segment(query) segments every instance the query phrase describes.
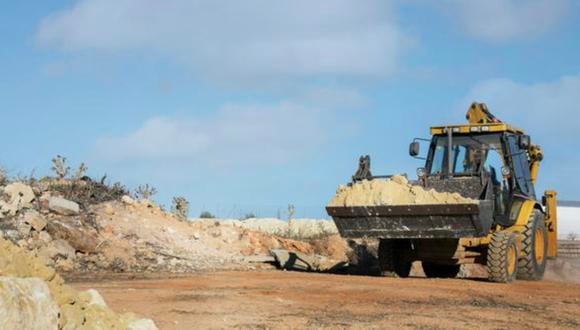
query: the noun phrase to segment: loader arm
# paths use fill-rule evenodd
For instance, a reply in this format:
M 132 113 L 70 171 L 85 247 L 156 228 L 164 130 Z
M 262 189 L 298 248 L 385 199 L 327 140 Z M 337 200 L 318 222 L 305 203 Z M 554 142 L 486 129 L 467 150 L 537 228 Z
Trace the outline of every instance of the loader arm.
M 479 124 L 502 123 L 502 121 L 493 115 L 488 109 L 485 103 L 473 102 L 467 112 L 466 118 L 471 125 Z M 535 186 L 537 179 L 540 163 L 543 158 L 543 152 L 540 146 L 532 144 L 528 147 L 529 161 L 529 168 L 532 182 Z
M 543 159 L 543 152 L 540 146 L 538 145 L 531 144 L 528 150 L 529 155 L 530 159 L 530 163 L 529 163 L 531 179 L 533 184 L 535 185 L 536 183 L 539 169 L 540 163 Z
M 473 102 L 468 110 L 466 118 L 471 125 L 478 124 L 502 123 L 502 121 L 495 117 L 488 109 L 485 103 L 481 103 Z

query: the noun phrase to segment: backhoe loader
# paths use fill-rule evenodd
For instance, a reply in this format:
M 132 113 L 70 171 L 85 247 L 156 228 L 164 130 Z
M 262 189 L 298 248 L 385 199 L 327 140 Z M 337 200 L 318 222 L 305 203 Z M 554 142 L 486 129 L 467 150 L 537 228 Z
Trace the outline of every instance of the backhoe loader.
M 543 278 L 547 259 L 557 256 L 557 227 L 556 192 L 548 189 L 539 200 L 535 190 L 539 166 L 544 153 L 522 130 L 503 122 L 491 114 L 484 103 L 473 103 L 466 114 L 468 124 L 436 126 L 430 128 L 431 137 L 424 165 L 417 170 L 417 180 L 410 183 L 441 192 L 454 192 L 471 199 L 474 203 L 417 205 L 328 206 L 327 211 L 336 224 L 341 235 L 346 238 L 379 238 L 378 261 L 382 274 L 389 276 L 408 277 L 413 261 L 420 261 L 426 277 L 454 277 L 459 273 L 461 264 L 476 263 L 486 265 L 490 281 L 508 283 L 516 279 L 539 280 Z M 389 176 L 372 176 L 370 169 L 370 157 L 362 157 L 353 181 L 379 180 Z M 409 154 L 419 159 L 421 138 L 410 143 Z

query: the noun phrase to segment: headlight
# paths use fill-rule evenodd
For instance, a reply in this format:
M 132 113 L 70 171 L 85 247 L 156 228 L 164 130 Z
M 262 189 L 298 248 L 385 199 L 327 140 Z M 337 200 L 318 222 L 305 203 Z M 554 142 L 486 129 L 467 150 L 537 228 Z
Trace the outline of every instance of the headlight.
M 417 168 L 417 171 L 416 171 L 418 178 L 422 178 L 426 176 L 426 169 L 423 167 Z

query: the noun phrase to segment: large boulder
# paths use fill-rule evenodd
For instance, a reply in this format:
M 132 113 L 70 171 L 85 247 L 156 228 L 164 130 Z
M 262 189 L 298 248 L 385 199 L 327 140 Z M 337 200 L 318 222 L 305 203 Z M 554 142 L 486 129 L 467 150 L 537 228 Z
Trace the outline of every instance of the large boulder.
M 97 231 L 82 225 L 78 219 L 66 217 L 59 218 L 53 219 L 48 223 L 47 230 L 54 239 L 62 239 L 67 241 L 76 251 L 80 251 L 86 253 L 94 253 L 99 243 Z
M 75 215 L 79 214 L 80 210 L 79 204 L 69 200 L 59 197 L 52 196 L 48 198 L 48 208 L 52 211 L 59 214 L 64 215 Z
M 24 208 L 28 208 L 32 207 L 32 203 L 35 199 L 35 194 L 31 187 L 23 183 L 19 182 L 15 182 L 6 186 L 3 190 L 4 195 L 6 195 L 8 199 L 7 201 L 0 201 L 0 215 L 8 215 L 13 216 L 19 211 Z
M 57 304 L 54 300 L 46 283 L 38 278 L 28 278 L 0 277 L 0 318 L 3 329 L 58 329 L 59 308 Z

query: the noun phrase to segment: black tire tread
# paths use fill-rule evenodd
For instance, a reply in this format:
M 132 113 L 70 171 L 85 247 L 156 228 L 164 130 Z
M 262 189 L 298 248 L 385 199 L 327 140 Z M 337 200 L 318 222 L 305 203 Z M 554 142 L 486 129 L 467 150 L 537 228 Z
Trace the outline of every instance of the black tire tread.
M 403 260 L 400 257 L 403 252 L 409 248 L 407 242 L 403 242 L 395 240 L 385 239 L 381 239 L 379 242 L 378 257 L 379 266 L 381 275 L 387 277 L 398 277 L 405 278 L 409 276 L 411 267 L 411 262 Z
M 522 242 L 522 252 L 523 252 L 518 261 L 518 278 L 525 280 L 540 280 L 543 278 L 545 267 L 545 262 L 538 270 L 538 266 L 536 263 L 534 250 L 535 246 L 534 238 L 535 234 L 536 222 L 544 229 L 544 238 L 546 243 L 547 237 L 545 230 L 545 226 L 542 220 L 541 213 L 539 210 L 535 209 L 530 216 L 526 225 L 526 228 L 522 234 L 523 237 Z
M 511 276 L 507 273 L 508 253 L 510 245 L 515 244 L 515 234 L 504 232 L 497 232 L 492 235 L 491 241 L 488 247 L 487 260 L 487 267 L 489 275 L 489 280 L 494 282 L 505 283 L 511 282 L 515 276 Z

